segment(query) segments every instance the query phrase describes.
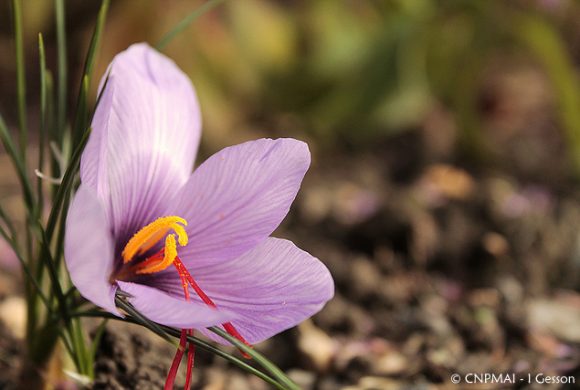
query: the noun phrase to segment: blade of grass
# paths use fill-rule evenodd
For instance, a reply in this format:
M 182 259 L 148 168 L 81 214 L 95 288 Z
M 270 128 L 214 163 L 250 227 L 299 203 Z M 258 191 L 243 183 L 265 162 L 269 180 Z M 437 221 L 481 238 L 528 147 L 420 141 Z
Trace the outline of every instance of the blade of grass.
M 220 328 L 214 326 L 207 329 L 225 339 L 243 352 L 249 355 L 259 364 L 288 389 L 293 390 L 300 390 L 299 386 L 297 385 L 291 380 L 276 366 L 267 359 L 252 348 L 249 347 Z
M 74 179 L 79 167 L 79 164 L 82 153 L 91 133 L 91 129 L 87 128 L 80 142 L 73 153 L 69 164 L 63 176 L 62 182 L 59 186 L 53 201 L 53 206 L 48 219 L 46 231 L 47 236 L 51 242 L 61 209 L 64 202 L 71 192 Z M 107 76 L 101 89 L 91 117 L 93 116 L 97 106 L 98 106 L 108 83 L 109 78 Z
M 97 328 L 92 342 L 91 348 L 91 352 L 93 361 L 95 360 L 96 354 L 107 324 L 109 320 L 110 319 L 104 318 Z
M 4 222 L 10 233 L 11 239 L 13 239 L 16 243 L 17 241 L 17 232 L 11 220 L 5 212 L 1 205 L 0 206 L 0 220 L 4 221 Z
M 56 29 L 57 43 L 57 60 L 58 76 L 57 99 L 57 114 L 56 129 L 57 143 L 60 144 L 65 130 L 67 93 L 67 51 L 66 40 L 65 17 L 65 7 L 64 0 L 55 0 Z
M 47 239 L 46 233 L 39 221 L 36 221 L 35 225 L 31 227 L 37 235 L 37 239 L 41 244 L 41 249 L 40 260 L 48 270 L 48 272 L 50 279 L 50 286 L 57 300 L 60 313 L 64 320 L 67 321 L 69 317 L 68 312 L 68 308 L 66 304 L 66 301 L 60 282 L 57 269 L 56 269 L 54 260 L 51 254 L 49 241 Z
M 206 351 L 214 354 L 235 365 L 251 374 L 256 376 L 280 390 L 287 390 L 289 389 L 264 373 L 251 366 L 242 360 L 225 352 L 205 341 L 194 336 L 187 336 L 187 339 L 198 347 Z M 130 316 L 126 316 L 125 318 L 121 318 L 110 313 L 96 310 L 91 310 L 72 314 L 74 316 L 100 318 L 104 318 L 131 323 L 148 328 L 147 326 L 138 320 Z M 159 329 L 167 335 L 177 338 L 179 338 L 181 333 L 180 330 L 162 325 L 158 325 Z
M 162 37 L 156 45 L 156 48 L 161 51 L 174 37 L 180 33 L 198 18 L 204 14 L 218 5 L 224 2 L 226 0 L 210 0 L 205 3 L 201 6 L 188 15 L 182 20 L 171 30 Z
M 47 75 L 45 51 L 43 36 L 39 32 L 38 39 L 40 66 L 40 118 L 38 154 L 38 168 L 42 173 L 44 165 L 44 158 L 45 144 L 47 128 L 47 98 L 48 94 L 47 83 Z M 36 216 L 38 219 L 42 215 L 44 199 L 43 198 L 43 184 L 42 180 L 39 176 L 37 179 L 37 209 Z
M 14 35 L 15 41 L 15 53 L 17 77 L 17 100 L 18 106 L 20 153 L 22 160 L 22 164 L 26 167 L 26 155 L 27 139 L 28 135 L 26 119 L 26 94 L 25 71 L 24 53 L 23 46 L 22 18 L 21 5 L 21 0 L 13 0 Z
M 53 206 L 47 223 L 46 235 L 50 242 L 51 242 L 62 207 L 72 190 L 72 185 L 74 181 L 74 176 L 76 175 L 83 149 L 87 142 L 91 131 L 89 129 L 84 135 L 72 156 L 70 163 L 63 177 L 61 185 L 59 186 L 53 202 Z
M 81 318 L 71 318 L 71 324 L 72 332 L 71 336 L 74 347 L 73 349 L 77 352 L 79 363 L 79 372 L 84 375 L 90 376 L 92 369 L 92 360 L 89 354 L 91 352 L 87 345 L 85 341 L 85 336 L 82 329 L 81 322 Z
M 30 182 L 26 174 L 22 159 L 20 157 L 13 143 L 12 138 L 2 116 L 0 114 L 0 140 L 2 143 L 15 168 L 17 176 L 21 185 L 23 193 L 25 205 L 27 209 L 32 210 L 34 205 L 33 194 Z
M 116 305 L 122 309 L 136 319 L 141 324 L 145 326 L 154 332 L 167 341 L 171 343 L 171 340 L 158 324 L 150 320 L 137 311 L 136 309 L 122 298 L 121 299 L 118 295 L 115 299 Z
M 64 238 L 66 230 L 66 218 L 68 214 L 68 207 L 64 207 L 61 216 L 57 231 L 54 257 L 55 261 L 55 268 L 60 269 L 61 264 L 63 256 L 64 246 Z M 64 200 L 64 204 L 68 204 L 70 199 L 70 192 Z
M 85 60 L 83 75 L 83 80 L 79 94 L 77 104 L 77 109 L 75 117 L 75 121 L 73 141 L 73 149 L 77 145 L 82 133 L 87 127 L 88 116 L 87 103 L 87 97 L 97 52 L 100 42 L 102 33 L 108 10 L 110 4 L 110 0 L 103 0 L 98 14 L 96 23 Z

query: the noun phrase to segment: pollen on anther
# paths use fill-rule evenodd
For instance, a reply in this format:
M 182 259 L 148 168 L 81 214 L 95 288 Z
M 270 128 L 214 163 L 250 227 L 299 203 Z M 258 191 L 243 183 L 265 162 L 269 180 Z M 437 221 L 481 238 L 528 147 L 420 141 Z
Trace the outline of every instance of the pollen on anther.
M 177 234 L 179 244 L 184 247 L 188 242 L 188 237 L 184 227 L 188 225 L 186 220 L 177 216 L 165 216 L 157 219 L 139 230 L 129 241 L 126 245 L 122 253 L 124 263 L 130 262 L 136 255 L 145 253 L 161 240 L 172 230 Z
M 138 266 L 138 270 L 136 272 L 139 274 L 149 274 L 158 272 L 162 271 L 171 265 L 177 257 L 177 247 L 174 235 L 171 234 L 166 237 L 165 246 L 163 253 L 163 258 L 160 262 L 157 256 L 153 256 L 152 258 L 146 260 Z

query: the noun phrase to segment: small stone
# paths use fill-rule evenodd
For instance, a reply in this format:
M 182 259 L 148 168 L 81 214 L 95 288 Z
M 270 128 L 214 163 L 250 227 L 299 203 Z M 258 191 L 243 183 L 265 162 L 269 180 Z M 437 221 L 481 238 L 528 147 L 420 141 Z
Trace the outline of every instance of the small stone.
M 377 291 L 379 291 L 380 287 L 383 282 L 380 270 L 377 265 L 376 265 L 368 259 L 363 257 L 355 258 L 351 263 L 351 278 L 352 282 L 351 287 L 353 295 L 359 300 L 369 299 L 377 295 Z
M 26 318 L 26 301 L 21 297 L 13 296 L 8 298 L 0 303 L 0 318 L 6 325 L 6 326 L 16 338 L 21 339 L 25 338 Z
M 402 373 L 408 366 L 408 362 L 405 356 L 398 352 L 394 351 L 390 351 L 378 359 L 374 364 L 374 369 L 377 375 L 394 375 Z
M 288 377 L 296 383 L 300 389 L 305 390 L 310 390 L 314 389 L 314 385 L 316 381 L 316 377 L 314 373 L 303 370 L 295 369 L 288 372 Z
M 552 334 L 562 340 L 575 343 L 580 342 L 580 327 L 577 325 L 580 324 L 580 306 L 575 302 L 567 302 L 565 299 L 539 299 L 531 301 L 527 306 L 528 317 L 532 328 Z
M 251 386 L 246 377 L 240 374 L 234 373 L 236 374 L 231 374 L 227 383 L 226 389 L 231 390 L 252 390 Z
M 310 359 L 318 371 L 321 372 L 325 371 L 329 368 L 337 348 L 334 341 L 327 334 L 317 327 L 309 320 L 307 320 L 298 327 L 299 332 L 298 347 L 302 353 Z

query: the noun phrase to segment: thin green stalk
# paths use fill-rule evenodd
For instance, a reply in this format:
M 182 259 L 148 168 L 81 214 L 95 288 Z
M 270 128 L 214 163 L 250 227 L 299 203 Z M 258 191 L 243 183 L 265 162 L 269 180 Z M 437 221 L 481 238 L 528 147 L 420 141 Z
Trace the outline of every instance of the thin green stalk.
M 58 220 L 58 216 L 65 201 L 72 190 L 72 186 L 78 167 L 82 153 L 91 132 L 89 128 L 84 135 L 72 156 L 68 167 L 63 177 L 62 182 L 58 188 L 57 192 L 53 201 L 53 205 L 47 224 L 46 235 L 50 242 L 51 242 Z
M 47 244 L 49 249 L 58 222 L 64 225 L 66 213 L 61 213 L 62 206 L 67 202 L 73 189 L 74 179 L 78 170 L 81 156 L 85 146 L 88 141 L 91 131 L 89 127 L 85 132 L 80 142 L 72 155 L 71 160 L 63 176 L 61 184 L 59 185 L 53 200 L 52 208 L 44 231 Z M 108 74 L 97 98 L 95 109 L 98 105 L 107 86 L 108 80 Z M 39 268 L 38 277 L 42 278 L 43 272 L 43 268 Z M 62 248 L 57 248 L 57 253 L 61 254 Z M 94 109 L 91 118 L 94 114 Z
M 55 267 L 54 261 L 51 254 L 50 247 L 50 243 L 47 239 L 45 231 L 39 220 L 35 220 L 36 224 L 30 228 L 37 234 L 37 240 L 41 243 L 40 252 L 40 263 L 44 264 L 45 268 L 47 268 L 50 279 L 50 286 L 55 298 L 57 302 L 57 308 L 68 332 L 72 333 L 70 326 L 68 306 L 61 287 L 57 269 Z M 30 276 L 31 279 L 36 282 L 37 279 Z
M 81 86 L 78 97 L 77 107 L 74 126 L 73 127 L 74 130 L 72 142 L 73 149 L 78 143 L 78 139 L 82 134 L 84 130 L 88 127 L 87 120 L 88 122 L 88 110 L 87 103 L 90 83 L 89 80 L 89 76 L 85 74 L 82 79 Z
M 108 9 L 110 4 L 110 0 L 103 0 L 98 14 L 97 19 L 87 54 L 85 58 L 82 83 L 79 92 L 77 104 L 77 109 L 75 117 L 74 133 L 73 138 L 73 150 L 77 144 L 84 130 L 88 127 L 88 122 L 87 97 L 97 52 L 99 45 Z
M 34 210 L 34 206 L 33 193 L 31 185 L 25 170 L 24 161 L 24 157 L 19 156 L 7 127 L 1 115 L 0 116 L 0 140 L 4 147 L 14 166 L 18 178 L 20 182 L 26 208 L 27 212 L 26 218 L 28 226 L 31 217 L 30 213 Z M 31 282 L 37 291 L 41 292 L 37 279 L 33 278 L 27 265 L 23 269 L 27 275 L 29 280 L 25 280 L 25 289 L 27 301 L 29 305 L 28 325 L 34 326 L 35 321 L 35 317 L 32 311 L 36 306 L 36 295 L 32 289 Z M 28 262 L 32 261 L 32 241 L 28 227 L 25 231 L 25 240 L 27 253 L 26 258 Z M 14 245 L 14 249 L 19 260 L 23 265 L 26 263 L 16 245 Z
M 66 218 L 68 214 L 68 207 L 65 207 L 62 212 L 62 215 L 60 221 L 56 238 L 55 253 L 54 257 L 55 261 L 55 268 L 60 269 L 62 257 L 63 257 L 64 245 L 64 238 L 66 230 Z M 68 204 L 70 197 L 70 192 L 63 203 Z
M 156 45 L 156 48 L 161 51 L 172 39 L 186 28 L 199 17 L 201 16 L 218 5 L 224 2 L 226 0 L 210 0 L 198 8 L 188 15 L 181 21 L 171 30 L 162 37 Z
M 13 143 L 12 138 L 6 125 L 1 115 L 0 116 L 0 139 L 15 168 L 17 176 L 20 182 L 22 188 L 25 204 L 28 210 L 32 210 L 34 205 L 33 193 L 30 182 L 26 174 L 25 167 L 23 163 L 23 159 L 19 156 Z
M 56 141 L 60 144 L 63 138 L 66 121 L 67 84 L 67 53 L 66 40 L 65 17 L 65 7 L 64 0 L 55 0 L 56 30 L 58 54 L 57 55 L 58 78 L 57 97 L 57 119 L 56 123 L 57 127 L 57 137 Z
M 291 390 L 300 390 L 300 388 L 291 380 L 276 366 L 256 351 L 229 334 L 220 328 L 214 326 L 207 329 L 227 340 L 243 352 L 249 355 L 275 378 L 281 383 Z
M 187 336 L 188 341 L 193 343 L 197 347 L 214 354 L 237 366 L 251 374 L 256 376 L 280 390 L 287 390 L 289 389 L 266 374 L 251 366 L 242 360 L 225 352 L 205 341 L 194 336 Z M 121 318 L 110 313 L 99 311 L 91 310 L 89 311 L 82 312 L 71 314 L 74 316 L 104 318 L 131 323 L 142 326 L 151 330 L 147 324 L 130 316 L 126 316 L 125 318 Z M 158 325 L 161 331 L 168 335 L 176 338 L 180 337 L 181 331 L 177 329 L 162 325 Z
M 65 172 L 61 183 L 57 191 L 53 200 L 53 206 L 48 219 L 46 231 L 47 236 L 51 241 L 56 226 L 62 205 L 72 190 L 73 181 L 78 169 L 81 156 L 85 146 L 88 141 L 91 131 L 89 127 L 83 135 L 83 136 L 72 155 L 71 160 Z M 97 99 L 93 112 L 91 116 L 91 121 L 95 111 L 99 104 L 104 92 L 106 89 L 109 79 L 107 75 Z
M 160 327 L 159 325 L 151 321 L 144 316 L 135 309 L 128 303 L 123 299 L 119 297 L 115 297 L 115 301 L 118 306 L 137 320 L 142 324 L 147 327 L 154 332 L 167 341 L 172 342 L 169 338 L 165 333 Z
M 21 4 L 21 0 L 13 0 L 14 33 L 15 41 L 15 53 L 17 77 L 17 99 L 18 107 L 20 152 L 23 164 L 26 167 L 27 128 L 26 117 L 26 95 L 25 72 L 25 68 L 23 44 L 22 19 Z
M 11 220 L 7 215 L 1 205 L 0 206 L 0 220 L 4 221 L 4 222 L 10 233 L 11 239 L 17 242 L 17 232 Z
M 98 348 L 99 345 L 107 325 L 109 319 L 104 319 L 99 325 L 96 330 L 94 334 L 94 336 L 91 347 L 91 355 L 92 361 L 95 361 L 96 356 Z M 94 377 L 94 372 L 93 375 Z
M 45 157 L 44 153 L 47 128 L 47 99 L 48 93 L 47 82 L 47 75 L 45 51 L 43 37 L 41 33 L 39 33 L 38 38 L 40 65 L 40 118 L 39 137 L 38 170 L 42 172 L 44 165 L 44 161 Z M 42 215 L 44 199 L 43 196 L 43 181 L 40 175 L 37 179 L 37 208 L 36 217 L 40 218 Z
M 72 332 L 71 336 L 75 351 L 78 356 L 80 367 L 78 367 L 81 374 L 91 377 L 92 367 L 92 360 L 87 349 L 87 344 L 81 327 L 80 318 L 72 318 L 71 321 Z
M 63 343 L 69 354 L 73 360 L 78 369 L 79 366 L 79 362 L 77 361 L 77 357 L 75 356 L 71 342 L 67 338 L 65 333 L 60 328 L 59 332 L 60 338 L 63 342 Z

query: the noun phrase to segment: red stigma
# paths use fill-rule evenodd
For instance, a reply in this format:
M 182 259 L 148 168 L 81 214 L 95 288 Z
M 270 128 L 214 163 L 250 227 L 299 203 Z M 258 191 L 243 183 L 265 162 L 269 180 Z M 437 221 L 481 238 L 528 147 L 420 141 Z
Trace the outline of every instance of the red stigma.
M 191 375 L 194 363 L 195 345 L 191 342 L 187 343 L 187 335 L 193 336 L 193 329 L 182 329 L 179 346 L 172 363 L 165 385 L 164 390 L 171 390 L 173 387 L 179 366 L 185 351 L 186 343 L 188 344 L 187 372 L 186 377 L 185 390 L 190 390 Z M 180 278 L 186 301 L 190 301 L 190 296 L 189 288 L 190 286 L 205 304 L 216 309 L 216 305 L 199 286 L 193 278 L 179 257 L 176 256 L 172 263 L 176 269 Z M 229 321 L 222 324 L 225 331 L 246 345 L 252 347 Z M 247 353 L 240 351 L 245 358 L 252 358 Z M 156 256 L 162 258 L 162 249 Z

